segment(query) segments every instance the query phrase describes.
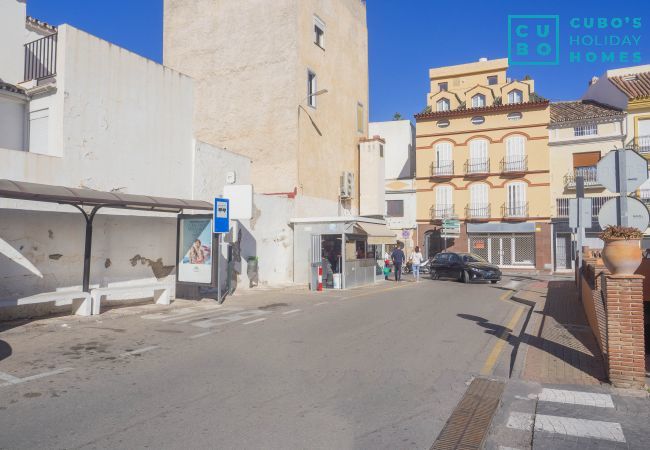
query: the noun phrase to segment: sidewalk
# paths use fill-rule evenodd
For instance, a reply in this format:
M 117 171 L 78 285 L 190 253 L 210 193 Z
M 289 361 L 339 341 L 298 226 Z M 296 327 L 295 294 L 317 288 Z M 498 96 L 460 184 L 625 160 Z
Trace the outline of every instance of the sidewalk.
M 562 384 L 597 385 L 607 380 L 602 355 L 585 316 L 582 306 L 578 300 L 576 288 L 572 280 L 534 281 L 516 296 L 532 302 L 535 306 L 523 340 L 524 344 L 520 350 L 525 356 L 525 362 L 521 379 L 543 383 Z

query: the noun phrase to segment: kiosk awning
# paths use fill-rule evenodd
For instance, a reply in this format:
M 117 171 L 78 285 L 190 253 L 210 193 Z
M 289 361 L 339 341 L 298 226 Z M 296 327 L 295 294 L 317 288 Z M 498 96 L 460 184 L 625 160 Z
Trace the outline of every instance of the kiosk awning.
M 368 244 L 376 245 L 377 244 L 395 244 L 397 239 L 395 233 L 386 227 L 385 225 L 370 223 L 360 222 L 356 225 L 368 235 Z

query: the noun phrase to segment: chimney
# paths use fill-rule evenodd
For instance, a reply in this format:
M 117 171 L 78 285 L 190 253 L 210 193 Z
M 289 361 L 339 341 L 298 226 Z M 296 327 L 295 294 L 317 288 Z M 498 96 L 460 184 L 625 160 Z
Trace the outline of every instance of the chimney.
M 487 62 L 488 60 L 488 58 L 486 57 L 480 57 L 478 61 L 481 62 Z

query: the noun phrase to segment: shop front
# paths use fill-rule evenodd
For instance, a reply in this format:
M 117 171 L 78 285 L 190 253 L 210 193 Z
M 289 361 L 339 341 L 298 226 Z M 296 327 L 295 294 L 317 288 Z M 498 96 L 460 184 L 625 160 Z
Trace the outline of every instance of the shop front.
M 482 257 L 491 263 L 504 268 L 526 268 L 531 269 L 536 267 L 536 223 L 488 223 L 478 224 L 468 223 L 467 230 L 469 251 Z
M 313 285 L 319 266 L 322 267 L 322 280 L 324 288 L 335 289 L 344 289 L 371 284 L 382 278 L 383 260 L 383 247 L 396 242 L 394 233 L 387 228 L 383 220 L 360 217 L 334 217 L 324 218 L 291 219 L 294 230 L 294 283 Z

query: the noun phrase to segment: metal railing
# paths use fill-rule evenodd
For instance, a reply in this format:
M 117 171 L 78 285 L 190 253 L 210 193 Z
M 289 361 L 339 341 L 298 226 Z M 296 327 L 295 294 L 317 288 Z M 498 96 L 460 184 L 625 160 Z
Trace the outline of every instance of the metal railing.
M 641 189 L 638 196 L 639 200 L 640 200 L 647 205 L 650 205 L 650 190 L 648 189 Z
M 528 217 L 528 202 L 517 202 L 513 203 L 507 203 L 502 205 L 502 217 L 507 218 L 524 218 Z
M 469 158 L 465 163 L 464 169 L 466 174 L 485 174 L 489 173 L 490 169 L 490 158 Z
M 597 217 L 603 204 L 612 198 L 616 198 L 613 196 L 599 196 L 597 197 L 589 197 L 592 201 L 592 216 Z M 557 198 L 556 203 L 557 217 L 569 217 L 569 202 L 570 198 Z
M 470 205 L 472 204 L 466 206 L 465 211 L 465 217 L 468 219 L 486 219 L 490 218 L 491 204 L 477 205 Z
M 650 153 L 650 136 L 646 135 L 644 136 L 639 136 L 635 138 L 634 142 L 636 150 L 640 153 Z
M 501 172 L 504 173 L 520 172 L 524 172 L 528 170 L 528 166 L 527 155 L 522 157 L 507 157 L 501 160 Z
M 430 211 L 431 219 L 434 220 L 445 219 L 454 217 L 454 204 L 441 204 L 432 206 Z
M 452 159 L 448 161 L 436 161 L 431 164 L 431 176 L 435 177 L 446 176 L 452 176 L 454 173 L 454 164 Z
M 51 77 L 56 75 L 57 57 L 57 44 L 58 34 L 55 33 L 24 45 L 24 81 L 39 80 Z
M 589 166 L 587 167 L 581 167 L 575 168 L 571 173 L 564 175 L 564 183 L 565 187 L 570 188 L 575 188 L 576 183 L 576 179 L 579 175 L 583 177 L 585 186 L 598 186 L 599 184 L 597 180 L 597 170 L 596 166 Z

